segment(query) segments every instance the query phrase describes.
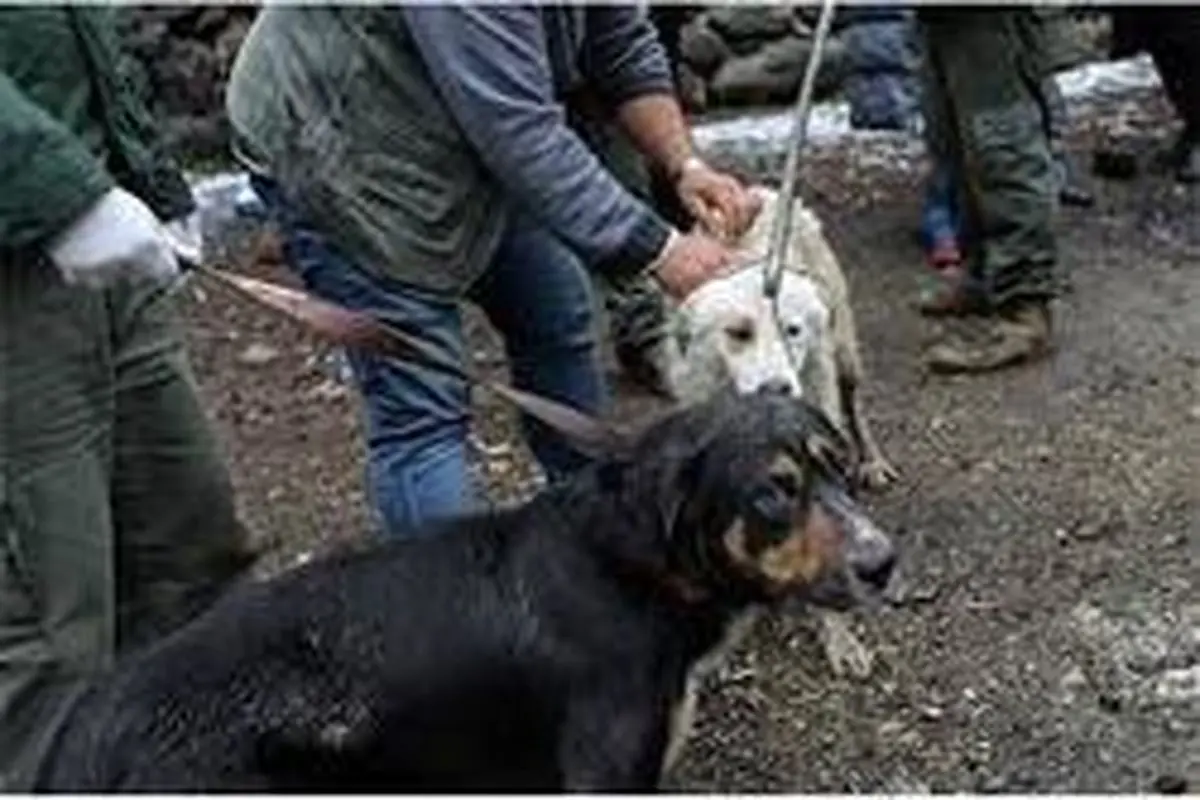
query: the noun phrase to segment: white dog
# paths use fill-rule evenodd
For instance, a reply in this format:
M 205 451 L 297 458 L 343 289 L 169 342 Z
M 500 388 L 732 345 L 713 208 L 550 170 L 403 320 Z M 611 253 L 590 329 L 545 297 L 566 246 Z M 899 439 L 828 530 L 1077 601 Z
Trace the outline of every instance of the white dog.
M 793 205 L 792 231 L 776 302 L 765 296 L 764 266 L 780 196 L 767 187 L 755 187 L 763 200 L 762 209 L 751 229 L 734 245 L 748 257 L 750 266 L 707 282 L 671 312 L 670 331 L 664 351 L 664 371 L 676 400 L 686 403 L 700 400 L 731 384 L 738 392 L 777 391 L 804 398 L 817 405 L 851 438 L 859 453 L 858 478 L 874 489 L 891 482 L 897 474 L 883 455 L 865 423 L 856 392 L 864 376 L 845 277 L 815 215 L 797 199 Z M 850 631 L 847 620 L 839 614 L 821 613 L 827 655 L 837 673 L 869 674 L 872 656 Z

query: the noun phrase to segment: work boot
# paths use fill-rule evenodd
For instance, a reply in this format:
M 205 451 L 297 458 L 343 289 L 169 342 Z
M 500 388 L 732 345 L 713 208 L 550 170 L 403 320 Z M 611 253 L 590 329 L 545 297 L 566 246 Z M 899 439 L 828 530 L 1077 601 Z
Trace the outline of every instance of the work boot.
M 981 308 L 980 299 L 969 289 L 966 268 L 961 264 L 943 267 L 929 280 L 929 284 L 922 292 L 917 304 L 917 309 L 922 315 L 931 317 L 954 316 L 968 316 L 978 312 Z
M 1084 181 L 1080 170 L 1077 166 L 1074 159 L 1065 151 L 1060 151 L 1054 155 L 1054 169 L 1059 188 L 1059 198 L 1062 205 L 1078 207 L 1090 207 L 1094 205 L 1095 199 L 1094 194 Z
M 1045 302 L 1032 302 L 995 314 L 979 318 L 948 332 L 926 352 L 924 361 L 931 371 L 943 374 L 988 372 L 1041 359 L 1049 353 L 1051 341 L 1051 318 L 1048 306 Z

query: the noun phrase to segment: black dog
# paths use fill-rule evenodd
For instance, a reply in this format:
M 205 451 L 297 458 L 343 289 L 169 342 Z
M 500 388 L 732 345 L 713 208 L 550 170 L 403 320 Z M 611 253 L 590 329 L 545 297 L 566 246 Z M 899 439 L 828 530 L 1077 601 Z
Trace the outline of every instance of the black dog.
M 724 396 L 656 423 L 629 448 L 521 507 L 452 521 L 441 533 L 329 557 L 232 593 L 192 624 L 123 664 L 90 691 L 76 708 L 40 781 L 43 791 L 355 791 L 652 790 L 682 737 L 692 681 L 749 611 L 794 597 L 848 609 L 863 585 L 877 590 L 889 577 L 895 554 L 888 538 L 870 524 L 848 494 L 841 438 L 816 411 L 789 398 L 763 395 L 739 398 Z

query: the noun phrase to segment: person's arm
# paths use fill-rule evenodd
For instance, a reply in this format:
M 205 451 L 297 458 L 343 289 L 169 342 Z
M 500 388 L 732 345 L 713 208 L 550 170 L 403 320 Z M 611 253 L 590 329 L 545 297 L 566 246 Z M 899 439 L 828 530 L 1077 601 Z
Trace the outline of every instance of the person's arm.
M 0 73 L 0 150 L 0 249 L 13 250 L 40 246 L 65 229 L 115 187 L 114 180 L 101 163 L 69 129 L 35 103 L 4 72 Z
M 674 182 L 678 179 L 689 160 L 695 157 L 689 127 L 678 100 L 666 52 L 646 11 L 635 5 L 597 5 L 588 7 L 588 33 L 586 67 L 589 79 L 609 108 L 615 109 L 618 122 L 653 169 Z
M 449 109 L 493 176 L 520 205 L 535 214 L 595 269 L 617 277 L 641 270 L 660 254 L 672 230 L 655 212 L 619 184 L 565 121 L 564 110 L 555 98 L 540 8 L 534 5 L 410 5 L 400 8 L 424 62 Z

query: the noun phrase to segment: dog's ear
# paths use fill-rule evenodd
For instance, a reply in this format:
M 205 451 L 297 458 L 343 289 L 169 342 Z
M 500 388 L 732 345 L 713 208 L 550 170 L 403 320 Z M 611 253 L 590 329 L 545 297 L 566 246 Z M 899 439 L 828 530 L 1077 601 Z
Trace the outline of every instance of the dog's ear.
M 498 382 L 487 382 L 488 388 L 506 399 L 519 409 L 552 428 L 576 451 L 595 460 L 605 460 L 622 456 L 628 453 L 633 437 L 629 431 L 613 422 L 590 416 L 570 407 Z

